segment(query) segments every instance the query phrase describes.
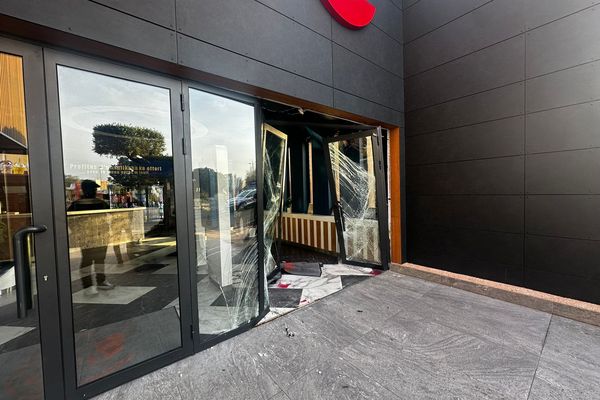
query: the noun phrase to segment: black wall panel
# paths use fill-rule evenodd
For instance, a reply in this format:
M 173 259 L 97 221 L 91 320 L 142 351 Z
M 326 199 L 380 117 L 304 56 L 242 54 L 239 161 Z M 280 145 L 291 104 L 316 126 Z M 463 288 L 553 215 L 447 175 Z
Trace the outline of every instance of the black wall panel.
M 537 76 L 595 60 L 600 59 L 600 6 L 595 6 L 584 11 L 573 14 L 528 32 L 527 37 L 527 68 L 526 72 L 528 77 Z
M 591 147 L 600 147 L 600 137 L 598 133 L 600 125 L 600 102 L 596 101 L 553 109 L 546 111 L 528 114 L 526 118 L 527 129 L 526 148 L 528 153 L 533 153 L 590 148 Z
M 412 7 L 408 8 L 405 12 L 405 41 L 408 43 L 429 32 L 463 15 L 472 11 L 476 8 L 489 2 L 492 0 L 455 0 L 451 1 L 443 0 L 420 0 Z
M 403 46 L 401 42 L 382 31 L 374 25 L 369 26 L 360 31 L 350 30 L 336 23 L 332 28 L 332 35 L 334 42 L 340 45 L 354 53 L 359 55 L 376 65 L 395 75 L 400 79 L 403 75 Z
M 333 44 L 333 57 L 334 61 L 333 68 L 334 86 L 335 88 L 381 105 L 385 105 L 397 111 L 403 110 L 403 82 L 402 78 L 387 71 L 367 59 L 363 58 L 341 46 Z
M 527 112 L 533 112 L 582 103 L 586 103 L 592 101 L 600 99 L 600 82 L 597 78 L 600 74 L 600 61 L 596 61 L 546 75 L 529 79 L 526 84 L 527 96 Z
M 332 20 L 329 13 L 323 8 L 320 2 L 310 1 L 293 1 L 271 0 L 258 0 L 258 2 L 263 4 L 306 27 L 326 37 L 331 38 L 331 32 Z
M 403 24 L 401 0 L 372 0 L 378 9 L 372 24 L 364 30 L 352 31 L 340 27 L 318 0 L 57 0 L 3 0 L 0 4 L 0 13 L 113 46 L 281 93 L 328 106 L 332 106 L 386 123 L 400 125 L 403 120 Z M 336 47 L 338 56 L 336 61 L 333 54 Z M 338 65 L 347 62 L 351 65 Z
M 330 40 L 266 6 L 255 1 L 223 0 L 177 0 L 177 27 L 179 32 L 236 53 L 283 69 L 328 85 L 332 84 L 331 45 Z
M 407 165 L 439 163 L 510 156 L 523 154 L 524 129 L 523 116 L 519 116 L 452 129 L 442 131 L 407 137 L 405 145 L 411 149 L 407 154 Z
M 524 209 L 523 196 L 471 195 L 442 195 L 426 196 L 412 195 L 408 198 L 412 212 L 411 224 L 442 227 L 492 231 L 510 233 L 523 233 L 523 221 Z M 496 211 L 490 213 L 490 208 Z
M 331 87 L 298 75 L 290 74 L 284 70 L 272 66 L 268 64 L 259 62 L 187 36 L 180 35 L 178 39 L 179 53 L 179 64 L 261 87 L 327 105 L 333 105 L 333 95 Z
M 402 9 L 400 5 L 395 3 L 400 3 L 400 0 L 370 0 L 376 7 L 378 11 L 376 13 L 372 24 L 393 38 L 402 43 L 403 41 L 403 24 L 397 22 L 402 19 Z
M 600 195 L 528 195 L 526 199 L 526 233 L 532 234 L 565 238 L 600 241 L 600 200 Z M 598 260 L 587 260 L 596 264 Z
M 175 11 L 176 9 L 175 4 L 176 0 L 93 0 L 97 3 L 102 4 L 115 9 L 163 26 L 169 28 L 174 28 L 176 25 Z
M 513 61 L 524 56 L 525 48 L 525 35 L 520 35 L 491 47 L 483 49 L 433 69 L 406 79 L 405 86 L 406 96 L 412 100 L 405 106 L 407 111 L 418 109 L 448 101 L 454 99 L 488 90 L 495 87 L 500 87 L 524 80 L 523 66 Z
M 569 297 L 600 303 L 600 89 L 600 1 L 495 0 L 491 2 L 463 0 L 457 1 L 421 0 L 404 9 L 406 98 L 407 207 L 408 255 L 409 261 L 462 273 L 509 282 Z
M 526 188 L 526 194 L 600 194 L 600 148 L 579 150 L 527 155 Z
M 551 0 L 527 0 L 525 4 L 526 8 L 526 28 L 529 30 L 554 21 L 580 11 L 586 8 L 600 3 L 600 0 Z
M 86 0 L 55 0 L 51 1 L 43 0 L 3 0 L 0 4 L 0 13 L 56 29 L 89 39 L 140 53 L 171 62 L 177 62 L 177 49 L 176 36 L 174 31 L 114 9 Z M 142 7 L 142 2 L 137 3 Z
M 496 0 L 466 14 L 458 19 L 441 26 L 437 29 L 409 43 L 405 47 L 406 61 L 405 76 L 411 76 L 435 67 L 519 34 L 524 30 L 524 0 Z M 451 5 L 455 2 L 446 2 Z
M 524 83 L 520 82 L 499 88 L 483 92 L 470 96 L 461 98 L 407 113 L 407 136 L 453 128 L 520 115 L 522 114 L 525 100 Z M 406 102 L 410 104 L 410 98 Z
M 467 161 L 452 163 L 446 163 L 412 166 L 407 166 L 407 173 L 409 177 L 407 184 L 409 194 L 437 195 L 448 194 L 479 194 L 506 195 L 523 194 L 524 186 L 524 156 L 510 157 Z

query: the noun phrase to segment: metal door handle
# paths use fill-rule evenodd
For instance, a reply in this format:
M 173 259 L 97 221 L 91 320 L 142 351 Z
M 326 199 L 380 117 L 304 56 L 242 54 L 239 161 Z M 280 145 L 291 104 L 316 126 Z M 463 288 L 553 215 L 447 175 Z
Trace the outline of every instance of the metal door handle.
M 27 310 L 32 308 L 33 304 L 33 298 L 31 288 L 30 260 L 26 251 L 26 239 L 29 234 L 41 233 L 46 231 L 47 227 L 43 225 L 35 225 L 18 229 L 13 236 L 13 251 L 15 274 L 17 293 L 17 310 L 18 318 L 25 318 L 27 315 Z

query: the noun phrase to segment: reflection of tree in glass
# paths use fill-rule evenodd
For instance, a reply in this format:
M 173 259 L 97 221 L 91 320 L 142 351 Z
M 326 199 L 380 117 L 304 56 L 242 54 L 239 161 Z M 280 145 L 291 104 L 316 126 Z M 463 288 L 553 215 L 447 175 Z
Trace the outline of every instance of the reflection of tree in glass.
M 144 157 L 161 156 L 166 149 L 164 135 L 154 129 L 113 123 L 111 124 L 103 124 L 95 126 L 93 134 L 94 151 L 99 155 L 120 156 L 127 157 L 131 159 L 138 157 Z
M 164 222 L 167 227 L 172 227 L 175 221 L 170 218 L 174 206 L 170 192 L 173 187 L 173 170 L 172 157 L 164 154 L 166 150 L 165 136 L 160 132 L 149 128 L 113 123 L 96 125 L 93 129 L 93 149 L 97 154 L 109 156 L 118 157 L 118 162 L 110 167 L 110 180 L 115 186 L 115 192 L 121 192 L 125 194 L 134 189 L 141 189 L 145 194 L 145 206 L 149 208 L 151 200 L 155 204 L 157 199 L 150 195 L 150 187 L 157 186 L 164 188 Z

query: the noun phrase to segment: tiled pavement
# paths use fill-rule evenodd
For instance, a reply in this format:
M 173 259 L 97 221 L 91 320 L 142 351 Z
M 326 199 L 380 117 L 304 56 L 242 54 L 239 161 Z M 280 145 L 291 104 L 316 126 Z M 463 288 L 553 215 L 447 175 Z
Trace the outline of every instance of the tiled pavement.
M 193 356 L 99 396 L 100 400 L 133 399 L 272 399 L 276 400 L 315 399 L 445 399 L 453 398 L 476 399 L 600 399 L 600 328 L 448 287 L 389 272 L 357 284 Z

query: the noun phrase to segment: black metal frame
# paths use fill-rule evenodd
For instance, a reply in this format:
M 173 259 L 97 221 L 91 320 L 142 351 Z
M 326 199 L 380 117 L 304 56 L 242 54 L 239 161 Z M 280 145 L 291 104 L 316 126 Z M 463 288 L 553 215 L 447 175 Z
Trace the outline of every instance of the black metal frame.
M 158 87 L 170 89 L 171 126 L 175 188 L 181 188 L 175 192 L 176 210 L 186 210 L 187 206 L 186 197 L 176 193 L 186 189 L 184 156 L 176 156 L 184 153 L 183 126 L 183 117 L 180 107 L 180 81 L 151 73 L 130 68 L 125 68 L 116 64 L 52 50 L 45 50 L 45 63 L 48 118 L 52 180 L 52 187 L 57 188 L 53 193 L 53 208 L 56 234 L 55 241 L 57 265 L 69 265 L 68 235 L 64 191 L 63 160 L 57 70 L 59 65 Z M 63 330 L 62 339 L 66 398 L 87 398 L 134 379 L 189 355 L 193 354 L 193 343 L 190 331 L 193 327 L 191 317 L 192 309 L 189 281 L 189 250 L 185 240 L 188 231 L 186 218 L 178 217 L 177 222 L 177 247 L 179 274 L 178 273 L 180 309 L 181 347 L 122 370 L 93 382 L 78 387 L 74 338 L 70 270 L 62 267 L 58 272 L 61 326 Z
M 51 208 L 46 206 L 52 202 L 52 187 L 48 186 L 50 175 L 46 113 L 46 105 L 42 48 L 25 43 L 0 37 L 0 52 L 20 56 L 23 61 L 23 74 L 25 90 L 25 100 L 29 158 L 32 222 L 39 225 L 44 225 L 48 228 L 45 232 L 37 234 L 34 243 L 35 253 L 44 257 L 36 257 L 36 278 L 38 294 L 38 312 L 44 391 L 46 398 L 57 399 L 64 397 L 63 367 L 60 337 L 61 329 L 59 321 L 56 317 L 59 313 L 57 278 L 54 243 L 55 239 L 53 214 Z
M 382 150 L 382 137 L 381 126 L 370 130 L 357 132 L 356 133 L 324 138 L 325 148 L 325 157 L 329 180 L 329 184 L 331 196 L 334 201 L 334 208 L 333 206 L 338 241 L 340 252 L 340 258 L 343 263 L 360 266 L 386 270 L 389 269 L 390 249 L 389 238 L 388 217 L 386 180 Z M 372 136 L 372 146 L 374 161 L 374 165 L 376 184 L 376 198 L 381 264 L 372 263 L 348 260 L 345 247 L 345 243 L 343 239 L 344 226 L 344 220 L 340 209 L 339 202 L 335 188 L 335 182 L 329 150 L 329 144 L 343 140 L 369 137 Z
M 261 132 L 262 122 L 262 112 L 258 99 L 192 81 L 182 81 L 182 101 L 184 117 L 184 132 L 186 175 L 186 195 L 188 206 L 188 232 L 190 255 L 190 265 L 195 267 L 196 259 L 195 230 L 193 206 L 192 163 L 192 157 L 189 94 L 191 89 L 201 91 L 252 106 L 254 110 L 255 128 L 255 151 L 257 182 L 256 216 L 257 220 L 258 284 L 259 308 L 258 315 L 245 324 L 208 340 L 201 340 L 199 332 L 195 329 L 193 330 L 194 350 L 198 352 L 211 347 L 221 342 L 248 330 L 255 326 L 269 311 L 269 306 L 266 300 L 266 284 L 264 266 L 264 227 L 262 221 L 264 221 L 263 198 L 264 181 Z M 193 310 L 198 309 L 197 278 L 194 268 L 190 268 L 190 279 Z M 199 316 L 196 310 L 192 315 L 194 327 L 199 326 Z

